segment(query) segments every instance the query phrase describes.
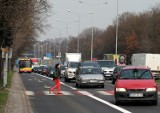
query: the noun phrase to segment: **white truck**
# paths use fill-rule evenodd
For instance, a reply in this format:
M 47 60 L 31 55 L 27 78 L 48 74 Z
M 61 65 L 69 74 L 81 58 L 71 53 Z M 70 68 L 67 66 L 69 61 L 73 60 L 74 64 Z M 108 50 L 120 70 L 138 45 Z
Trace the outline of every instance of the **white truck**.
M 66 66 L 65 73 L 65 82 L 69 82 L 71 80 L 75 80 L 75 75 L 77 67 L 79 62 L 81 62 L 81 53 L 66 53 L 65 56 L 65 62 Z
M 131 60 L 131 65 L 136 66 L 144 66 L 150 68 L 150 69 L 153 73 L 155 78 L 158 79 L 160 78 L 160 74 L 159 76 L 160 72 L 160 54 L 156 54 L 144 53 L 136 53 L 138 54 L 133 54 L 131 59 L 132 61 Z

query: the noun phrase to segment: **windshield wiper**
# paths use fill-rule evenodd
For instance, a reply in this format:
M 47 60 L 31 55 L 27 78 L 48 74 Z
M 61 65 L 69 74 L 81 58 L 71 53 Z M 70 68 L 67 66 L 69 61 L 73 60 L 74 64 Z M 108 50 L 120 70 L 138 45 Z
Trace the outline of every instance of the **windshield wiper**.
M 138 78 L 141 78 L 145 73 L 149 71 L 150 70 L 147 70 L 143 72 Z

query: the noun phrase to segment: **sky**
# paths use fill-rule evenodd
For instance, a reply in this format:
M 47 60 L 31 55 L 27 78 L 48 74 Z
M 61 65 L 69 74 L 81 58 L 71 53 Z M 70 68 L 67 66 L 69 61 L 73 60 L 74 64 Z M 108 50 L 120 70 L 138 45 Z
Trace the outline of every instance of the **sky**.
M 50 11 L 48 13 L 50 16 L 45 19 L 45 24 L 49 25 L 47 26 L 49 27 L 44 28 L 44 33 L 39 35 L 38 40 L 42 41 L 48 39 L 61 38 L 65 38 L 71 36 L 76 36 L 84 30 L 93 26 L 98 28 L 104 30 L 110 25 L 112 25 L 114 20 L 116 19 L 117 13 L 117 8 L 119 16 L 125 12 L 138 13 L 143 13 L 143 12 L 151 9 L 155 5 L 160 3 L 160 0 L 52 0 L 48 0 L 51 7 Z M 117 1 L 118 1 L 118 5 L 117 6 Z

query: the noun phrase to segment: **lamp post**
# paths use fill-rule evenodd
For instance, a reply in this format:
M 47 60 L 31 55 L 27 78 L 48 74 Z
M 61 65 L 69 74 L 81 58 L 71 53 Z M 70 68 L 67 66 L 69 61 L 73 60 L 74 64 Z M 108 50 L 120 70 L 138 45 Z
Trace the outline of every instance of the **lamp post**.
M 116 18 L 116 50 L 115 50 L 116 57 L 117 57 L 117 48 L 119 48 L 117 47 L 117 43 L 118 43 L 118 20 L 120 20 L 118 19 L 118 0 L 117 0 L 117 18 Z M 116 59 L 117 59 L 117 58 Z
M 80 24 L 81 14 L 74 12 L 68 9 L 67 12 L 73 13 L 74 14 L 78 16 L 79 23 L 78 26 L 78 35 L 80 32 Z M 79 53 L 79 38 L 78 36 L 77 45 L 77 53 Z M 83 15 L 84 15 L 84 14 L 83 13 Z
M 68 21 L 57 20 L 57 22 L 62 22 L 66 24 L 66 29 L 67 37 L 69 37 L 69 31 L 68 33 L 69 25 L 70 24 L 74 22 L 78 22 L 76 21 L 72 21 L 66 22 Z M 68 50 L 68 41 L 66 41 L 66 54 Z
M 88 14 L 92 14 L 92 26 L 91 39 L 91 59 L 90 59 L 92 62 L 93 58 L 93 42 L 94 36 L 94 32 L 93 29 L 94 31 L 93 26 L 94 28 L 93 23 L 93 13 L 94 15 L 93 9 L 93 5 L 96 5 L 97 7 L 97 5 L 97 4 L 92 4 L 86 3 L 83 1 L 77 1 L 80 3 L 84 3 L 90 6 L 91 6 L 92 10 L 92 12 Z M 103 4 L 107 4 L 109 3 L 105 2 Z M 98 4 L 99 5 L 103 5 L 102 4 L 101 2 L 100 4 Z
M 39 43 L 37 43 L 33 45 L 34 47 L 34 56 L 36 59 L 39 55 Z M 37 52 L 36 50 L 37 47 Z

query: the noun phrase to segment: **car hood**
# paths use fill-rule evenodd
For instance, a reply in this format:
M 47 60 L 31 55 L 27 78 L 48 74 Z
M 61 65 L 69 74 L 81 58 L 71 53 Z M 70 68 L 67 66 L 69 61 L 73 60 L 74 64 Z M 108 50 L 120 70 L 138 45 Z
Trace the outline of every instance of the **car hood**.
M 101 67 L 103 71 L 104 70 L 113 71 L 114 69 L 114 67 L 108 68 L 110 67 Z
M 103 80 L 104 78 L 105 77 L 101 74 L 84 74 L 79 76 L 81 77 L 79 78 L 86 79 L 94 79 Z
M 77 71 L 76 70 L 76 68 L 68 68 L 68 71 L 73 72 Z
M 119 87 L 129 89 L 145 88 L 152 87 L 156 86 L 156 84 L 154 80 L 153 79 L 151 80 L 117 80 L 116 85 L 116 87 Z

